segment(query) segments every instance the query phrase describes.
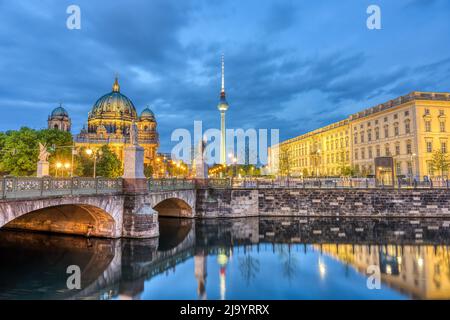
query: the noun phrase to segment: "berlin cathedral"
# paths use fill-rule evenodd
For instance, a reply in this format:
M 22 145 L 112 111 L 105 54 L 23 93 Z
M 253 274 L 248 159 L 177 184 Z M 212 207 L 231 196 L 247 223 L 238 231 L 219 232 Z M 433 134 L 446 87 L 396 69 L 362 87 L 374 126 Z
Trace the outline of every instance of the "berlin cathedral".
M 88 114 L 87 126 L 84 126 L 80 133 L 74 136 L 74 142 L 76 147 L 83 147 L 93 149 L 97 149 L 106 144 L 114 151 L 123 163 L 124 147 L 129 141 L 130 127 L 134 121 L 138 128 L 138 141 L 140 146 L 144 148 L 144 164 L 152 164 L 156 158 L 159 141 L 156 118 L 153 112 L 147 107 L 143 110 L 139 116 L 134 105 L 130 99 L 120 92 L 120 87 L 116 76 L 111 92 L 104 95 L 97 100 Z M 54 109 L 48 118 L 48 128 L 69 131 L 71 130 L 71 120 L 67 111 L 61 105 Z

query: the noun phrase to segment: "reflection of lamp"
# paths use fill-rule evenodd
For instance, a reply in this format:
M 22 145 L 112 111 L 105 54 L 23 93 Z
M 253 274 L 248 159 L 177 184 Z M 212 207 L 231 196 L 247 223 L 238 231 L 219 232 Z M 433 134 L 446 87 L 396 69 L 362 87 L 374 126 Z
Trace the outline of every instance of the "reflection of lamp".
M 325 277 L 326 273 L 326 266 L 320 258 L 319 257 L 319 261 L 318 264 L 320 277 L 323 279 Z
M 386 274 L 391 275 L 392 273 L 392 269 L 391 265 L 387 264 L 386 267 Z
M 421 268 L 422 268 L 424 264 L 424 261 L 422 257 L 420 257 L 417 259 L 417 263 L 420 269 Z
M 222 252 L 217 255 L 217 261 L 220 266 L 219 276 L 220 278 L 220 294 L 221 300 L 225 300 L 226 284 L 226 266 L 228 262 L 228 256 L 223 252 Z

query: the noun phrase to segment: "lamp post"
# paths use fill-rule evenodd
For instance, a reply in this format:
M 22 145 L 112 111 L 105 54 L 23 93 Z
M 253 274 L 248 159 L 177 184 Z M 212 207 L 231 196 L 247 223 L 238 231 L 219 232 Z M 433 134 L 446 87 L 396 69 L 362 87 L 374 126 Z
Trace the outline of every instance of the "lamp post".
M 58 176 L 58 169 L 62 168 L 62 166 L 63 166 L 61 162 L 57 162 L 56 165 L 56 173 L 55 174 L 57 178 Z
M 101 150 L 99 150 L 95 151 L 89 148 L 86 150 L 86 154 L 89 156 L 91 156 L 92 155 L 94 160 L 93 177 L 96 178 L 96 168 L 97 156 L 100 155 L 101 157 L 102 153 Z
M 70 169 L 71 169 L 71 164 L 67 162 L 64 164 L 64 169 L 68 171 Z M 70 174 L 72 176 L 73 176 L 73 172 L 71 170 Z

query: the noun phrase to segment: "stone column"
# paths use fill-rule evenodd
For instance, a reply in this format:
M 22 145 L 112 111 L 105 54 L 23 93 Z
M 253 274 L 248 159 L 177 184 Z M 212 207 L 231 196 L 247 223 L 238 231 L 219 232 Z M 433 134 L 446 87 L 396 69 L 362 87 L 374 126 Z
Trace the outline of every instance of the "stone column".
M 37 177 L 42 178 L 40 177 L 48 176 L 49 174 L 49 162 L 47 161 L 38 161 L 37 168 Z
M 125 147 L 124 152 L 124 163 L 123 190 L 125 195 L 123 227 L 123 237 L 138 238 L 149 238 L 159 236 L 158 214 L 149 204 L 146 198 L 148 191 L 148 187 L 147 180 L 144 174 L 144 149 L 135 143 Z

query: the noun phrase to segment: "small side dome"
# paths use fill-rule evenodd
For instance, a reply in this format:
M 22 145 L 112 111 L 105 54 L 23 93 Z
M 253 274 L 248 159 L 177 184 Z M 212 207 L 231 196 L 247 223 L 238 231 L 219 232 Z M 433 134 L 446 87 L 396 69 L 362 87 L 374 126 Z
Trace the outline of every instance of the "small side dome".
M 146 107 L 142 112 L 140 116 L 141 119 L 149 119 L 154 120 L 155 118 L 155 116 L 152 110 L 148 107 Z
M 60 104 L 60 106 L 54 109 L 51 114 L 51 117 L 59 117 L 63 116 L 64 117 L 68 117 L 68 113 Z

